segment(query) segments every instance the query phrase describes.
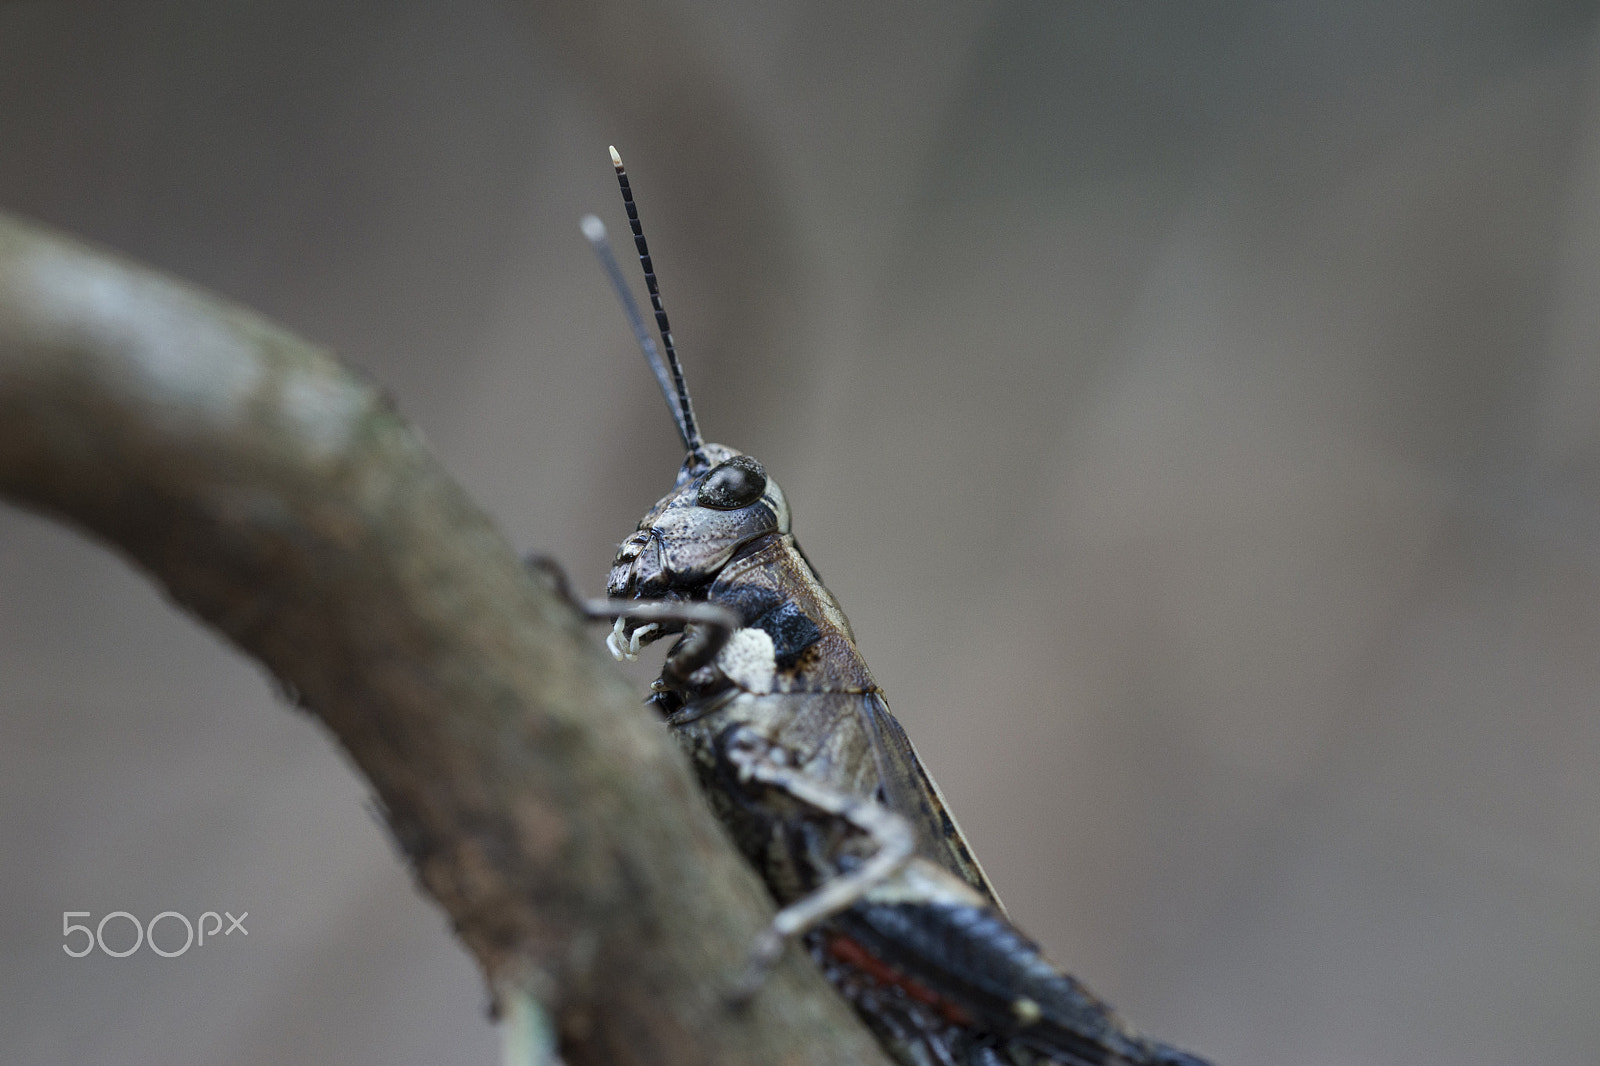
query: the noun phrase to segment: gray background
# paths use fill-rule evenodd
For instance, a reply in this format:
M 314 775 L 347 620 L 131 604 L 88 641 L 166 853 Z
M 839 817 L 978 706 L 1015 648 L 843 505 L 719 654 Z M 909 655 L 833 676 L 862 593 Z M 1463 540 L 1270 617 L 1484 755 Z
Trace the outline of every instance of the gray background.
M 956 3 L 222 3 L 0 4 L 0 204 L 239 299 L 336 349 L 383 382 L 518 546 L 558 554 L 587 590 L 681 459 L 662 403 L 576 225 L 586 210 L 623 224 L 604 147 L 625 150 L 707 434 L 760 456 L 790 494 L 798 535 L 851 616 L 874 668 L 1020 922 L 1135 1021 L 1232 1064 L 1588 1064 L 1600 1061 L 1600 464 L 1600 37 L 1591 3 L 1170 4 Z M 11 1063 L 488 1063 L 496 1041 L 475 974 L 365 808 L 366 792 L 315 724 L 279 703 L 257 669 L 167 605 L 141 576 L 80 535 L 0 509 L 0 1061 Z M 60 912 L 249 910 L 248 930 L 173 960 L 63 956 Z

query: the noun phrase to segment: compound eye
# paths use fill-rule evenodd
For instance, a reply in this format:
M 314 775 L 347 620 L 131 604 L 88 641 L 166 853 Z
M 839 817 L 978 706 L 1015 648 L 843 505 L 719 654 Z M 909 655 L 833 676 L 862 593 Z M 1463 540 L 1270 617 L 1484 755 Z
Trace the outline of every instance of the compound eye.
M 761 498 L 766 488 L 767 478 L 763 468 L 756 460 L 747 456 L 737 456 L 720 465 L 710 473 L 700 487 L 697 498 L 698 505 L 717 510 L 734 510 L 747 506 Z

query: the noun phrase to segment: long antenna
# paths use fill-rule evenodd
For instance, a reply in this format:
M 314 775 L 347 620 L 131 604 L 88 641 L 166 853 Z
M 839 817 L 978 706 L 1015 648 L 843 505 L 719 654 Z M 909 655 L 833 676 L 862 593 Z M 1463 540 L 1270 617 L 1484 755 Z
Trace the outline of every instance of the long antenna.
M 603 222 L 593 214 L 582 217 L 580 224 L 584 234 L 591 244 L 623 307 L 630 326 L 642 351 L 656 378 L 678 428 L 686 450 L 693 450 L 680 410 L 673 380 L 612 251 Z
M 622 159 L 613 145 L 610 152 L 644 274 L 672 381 L 675 387 L 680 431 L 694 466 L 710 466 L 693 413 L 688 391 L 676 353 L 667 316 L 664 310 L 651 259 Z

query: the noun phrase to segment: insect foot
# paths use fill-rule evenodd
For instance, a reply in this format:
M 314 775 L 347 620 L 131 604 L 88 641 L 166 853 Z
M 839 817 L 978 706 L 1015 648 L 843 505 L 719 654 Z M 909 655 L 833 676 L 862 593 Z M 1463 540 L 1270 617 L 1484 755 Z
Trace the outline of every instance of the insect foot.
M 613 629 L 606 639 L 607 648 L 617 661 L 636 661 L 644 641 L 657 633 L 661 627 L 655 623 L 647 623 L 628 632 L 628 618 L 620 613 L 615 619 Z

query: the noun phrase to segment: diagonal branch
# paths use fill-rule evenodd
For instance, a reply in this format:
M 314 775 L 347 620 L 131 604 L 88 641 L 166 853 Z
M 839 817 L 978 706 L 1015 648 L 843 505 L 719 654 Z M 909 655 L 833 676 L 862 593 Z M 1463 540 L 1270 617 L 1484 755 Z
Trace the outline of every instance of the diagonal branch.
M 257 659 L 324 722 L 372 784 L 423 888 L 443 907 L 497 996 L 531 991 L 553 1018 L 569 1063 L 883 1063 L 871 1039 L 805 961 L 791 957 L 748 1013 L 733 1014 L 721 999 L 770 909 L 762 889 L 713 821 L 678 753 L 570 611 L 524 572 L 504 539 L 444 471 L 380 392 L 324 352 L 247 312 L 119 259 L 0 216 L 0 496 L 54 515 L 104 540 L 155 579 L 173 599 Z

